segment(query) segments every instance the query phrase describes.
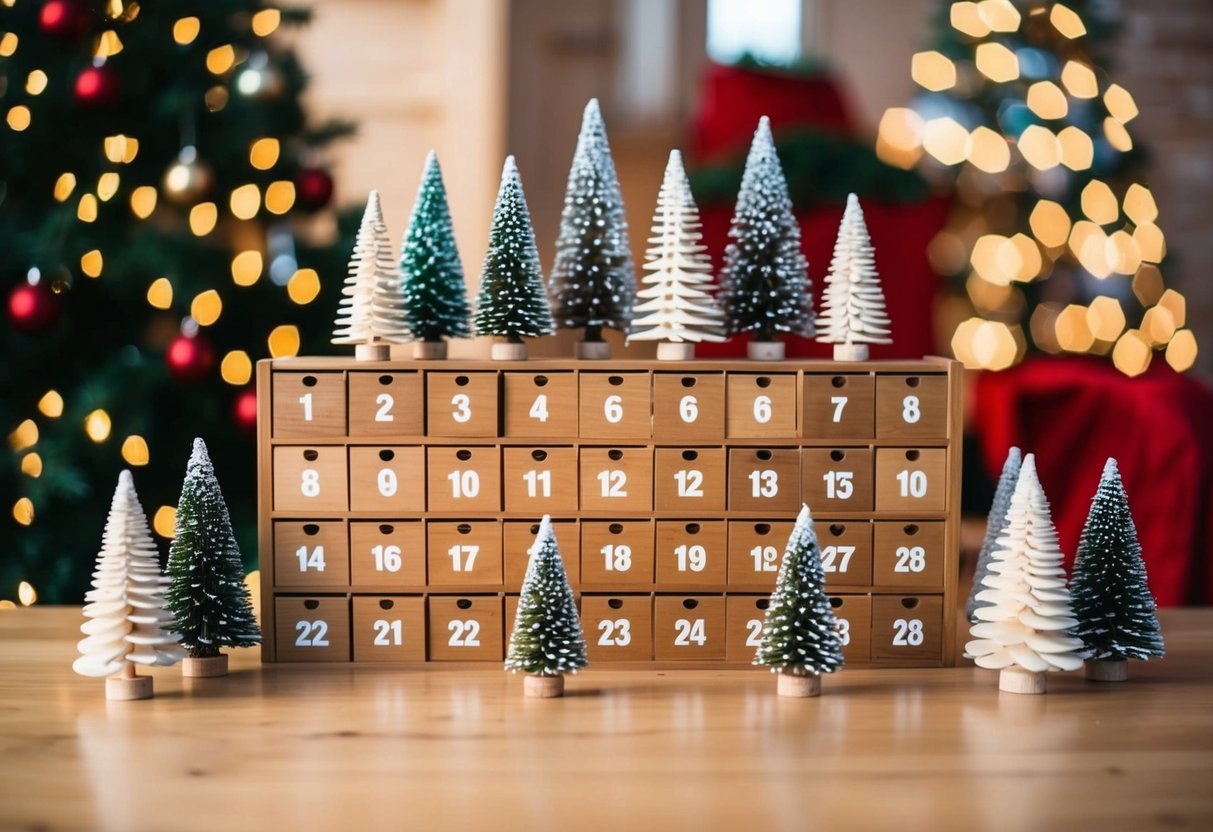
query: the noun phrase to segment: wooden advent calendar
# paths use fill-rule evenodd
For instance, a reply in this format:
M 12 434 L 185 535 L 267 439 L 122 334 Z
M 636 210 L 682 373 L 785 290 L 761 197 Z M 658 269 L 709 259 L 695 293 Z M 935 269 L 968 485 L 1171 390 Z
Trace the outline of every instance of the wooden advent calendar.
M 831 600 L 844 629 L 847 665 L 936 666 L 955 663 L 961 435 L 960 364 L 944 359 L 846 363 L 827 361 L 414 361 L 360 362 L 344 358 L 295 358 L 259 362 L 259 528 L 265 661 L 274 662 L 502 661 L 531 544 L 542 514 L 550 514 L 580 610 L 591 662 L 750 665 L 783 548 L 802 500 L 813 510 Z

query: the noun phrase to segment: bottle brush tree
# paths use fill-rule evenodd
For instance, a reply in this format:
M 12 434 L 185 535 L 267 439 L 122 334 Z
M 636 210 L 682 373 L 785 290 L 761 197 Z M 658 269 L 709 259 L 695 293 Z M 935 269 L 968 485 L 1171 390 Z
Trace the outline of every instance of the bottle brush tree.
M 988 515 L 985 535 L 976 564 L 971 591 L 966 603 L 965 614 L 971 623 L 977 623 L 975 612 L 979 604 L 976 597 L 983 589 L 982 581 L 989 573 L 989 565 L 999 537 L 1006 524 L 1006 517 L 1012 495 L 1015 489 L 1021 465 L 1022 455 L 1019 447 L 1010 447 L 996 489 L 991 508 Z
M 840 226 L 823 296 L 822 310 L 817 320 L 817 341 L 834 345 L 834 358 L 840 360 L 865 360 L 868 355 L 868 344 L 891 344 L 890 324 L 879 276 L 875 266 L 874 254 L 858 198 L 850 193 Z
M 392 259 L 378 191 L 372 190 L 358 231 L 339 305 L 332 343 L 337 344 L 353 344 L 356 348 L 356 357 L 363 359 L 386 359 L 389 354 L 388 344 L 408 341 L 409 333 L 405 318 L 404 296 L 399 275 Z

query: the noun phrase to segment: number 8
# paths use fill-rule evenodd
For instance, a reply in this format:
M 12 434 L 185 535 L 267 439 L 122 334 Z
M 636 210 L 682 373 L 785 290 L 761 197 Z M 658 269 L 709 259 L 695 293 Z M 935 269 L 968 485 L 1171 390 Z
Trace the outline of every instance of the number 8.
M 903 398 L 903 411 L 902 415 L 903 421 L 909 424 L 914 424 L 918 422 L 920 418 L 920 402 L 918 397 L 914 395 L 908 395 Z
M 315 469 L 306 469 L 302 471 L 301 486 L 301 492 L 303 496 L 311 498 L 319 496 L 320 492 L 319 472 Z

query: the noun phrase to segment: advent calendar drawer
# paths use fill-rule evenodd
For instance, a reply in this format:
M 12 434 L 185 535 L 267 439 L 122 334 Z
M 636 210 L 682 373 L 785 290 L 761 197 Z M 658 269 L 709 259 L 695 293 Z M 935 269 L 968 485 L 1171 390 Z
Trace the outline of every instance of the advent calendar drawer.
M 652 585 L 654 578 L 654 534 L 652 520 L 616 521 L 581 521 L 581 582 L 586 587 L 601 586 L 646 588 Z
M 578 430 L 578 396 L 576 375 L 571 372 L 532 373 L 528 372 L 504 372 L 504 435 L 508 437 L 563 438 L 576 437 Z
M 353 654 L 355 661 L 379 662 L 424 661 L 426 656 L 425 600 L 420 596 L 356 596 L 352 602 Z
M 655 451 L 654 474 L 654 500 L 656 511 L 684 511 L 689 514 L 724 511 L 726 499 L 725 449 L 721 448 L 659 448 Z
M 872 527 L 870 521 L 836 521 L 815 519 L 814 526 L 818 539 L 821 552 L 821 560 L 827 586 L 845 586 L 866 587 L 872 584 L 873 561 L 872 552 Z
M 428 548 L 428 584 L 435 587 L 501 587 L 503 575 L 500 523 L 496 519 L 464 522 L 427 522 Z
M 275 600 L 275 619 L 277 638 L 277 657 L 280 662 L 346 662 L 350 660 L 350 617 L 349 602 L 346 596 L 323 596 L 299 597 L 277 596 Z
M 834 614 L 838 621 L 839 632 L 842 639 L 844 660 L 846 665 L 867 664 L 871 661 L 871 639 L 872 597 L 865 595 L 841 595 L 831 597 L 830 601 Z
M 726 600 L 726 659 L 731 662 L 752 663 L 761 642 L 762 630 L 766 612 L 769 607 L 769 595 L 729 595 Z
M 802 436 L 816 438 L 870 439 L 874 434 L 875 386 L 873 377 L 869 374 L 831 375 L 806 374 L 803 379 L 803 417 Z
M 750 374 L 729 372 L 726 381 L 726 434 L 730 437 L 792 437 L 796 435 L 796 376 L 792 374 Z
M 947 433 L 947 378 L 943 375 L 878 375 L 876 382 L 876 433 L 878 437 L 900 438 L 943 439 Z
M 945 527 L 944 522 L 895 522 L 879 521 L 874 524 L 874 585 L 919 590 L 943 591 Z
M 825 514 L 835 511 L 847 512 L 870 511 L 873 507 L 873 473 L 872 452 L 870 448 L 805 448 L 802 452 L 802 465 L 804 477 L 803 498 L 815 514 Z
M 426 433 L 431 436 L 460 436 L 493 437 L 498 436 L 498 381 L 496 372 L 427 372 L 426 377 Z
M 656 521 L 656 583 L 658 588 L 705 587 L 720 587 L 727 581 L 727 535 L 725 521 Z
M 724 437 L 724 418 L 725 387 L 723 374 L 683 374 L 658 372 L 653 377 L 653 433 L 658 440 L 686 442 L 716 442 Z
M 650 378 L 648 372 L 581 372 L 579 376 L 579 388 L 580 436 L 584 438 L 646 438 L 651 435 L 650 418 Z
M 946 499 L 946 488 L 947 450 L 942 448 L 921 449 L 881 448 L 876 452 L 876 470 L 875 507 L 877 511 L 943 511 Z
M 350 372 L 348 382 L 349 388 L 348 401 L 349 435 L 353 437 L 393 436 L 418 436 L 424 433 L 424 399 L 422 378 L 419 372 Z
M 942 655 L 942 596 L 935 595 L 915 596 L 877 596 L 872 599 L 872 662 L 878 664 L 927 665 L 940 663 Z
M 349 451 L 351 509 L 358 511 L 405 512 L 420 512 L 425 508 L 424 452 L 421 446 L 393 446 L 389 447 L 351 447 Z
M 343 511 L 348 508 L 346 462 L 346 450 L 344 446 L 280 446 L 273 449 L 273 504 L 275 510 L 294 511 Z
M 539 523 L 506 520 L 503 525 L 504 586 L 508 591 L 520 590 L 530 559 L 530 552 L 539 529 Z M 554 520 L 552 525 L 565 570 L 571 583 L 575 585 L 580 582 L 580 535 L 577 520 Z
M 272 376 L 272 432 L 275 437 L 312 436 L 340 437 L 346 435 L 345 380 L 343 373 L 287 373 L 275 372 Z
M 580 452 L 580 508 L 585 510 L 620 511 L 626 512 L 649 511 L 653 509 L 653 451 L 645 447 L 607 448 L 581 447 Z
M 501 507 L 501 453 L 498 448 L 486 446 L 450 447 L 442 446 L 429 446 L 427 450 L 427 471 L 428 507 L 432 511 L 464 511 L 472 514 L 499 511 Z
M 502 599 L 497 595 L 441 596 L 430 595 L 428 599 L 429 624 L 428 631 L 429 657 L 431 661 L 501 661 L 504 657 Z
M 728 581 L 730 588 L 760 589 L 769 593 L 774 589 L 776 577 L 788 539 L 794 526 L 793 521 L 728 521 Z
M 590 662 L 631 661 L 648 661 L 653 659 L 653 616 L 652 597 L 647 595 L 583 595 L 581 601 L 581 620 Z
M 728 476 L 729 484 L 728 506 L 730 510 L 781 511 L 796 513 L 800 507 L 800 450 L 792 448 L 729 448 Z
M 569 447 L 523 448 L 509 447 L 503 449 L 504 465 L 504 495 L 505 511 L 525 513 L 539 518 L 544 514 L 576 513 L 578 503 L 577 449 Z
M 725 656 L 725 598 L 721 596 L 659 596 L 654 598 L 654 659 L 659 660 L 723 660 Z
M 277 585 L 287 587 L 341 587 L 349 584 L 349 561 L 346 537 L 346 528 L 343 522 L 304 522 L 278 521 L 273 524 L 274 576 Z
M 403 586 L 418 587 L 426 584 L 426 552 L 424 528 L 420 520 L 384 522 L 350 522 L 350 547 L 351 583 L 356 586 L 397 587 Z

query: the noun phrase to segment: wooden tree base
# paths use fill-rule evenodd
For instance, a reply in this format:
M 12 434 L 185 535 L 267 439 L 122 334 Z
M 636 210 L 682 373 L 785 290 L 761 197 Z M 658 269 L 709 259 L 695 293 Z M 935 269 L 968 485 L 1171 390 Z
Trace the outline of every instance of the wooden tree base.
M 1106 682 L 1119 682 L 1126 681 L 1128 677 L 1127 667 L 1128 663 L 1124 660 L 1088 660 L 1085 664 L 1085 676 L 1088 680 Z
M 658 360 L 683 361 L 688 361 L 694 359 L 694 344 L 691 342 L 659 342 L 657 346 L 656 357 Z
M 611 344 L 606 341 L 578 341 L 575 346 L 575 357 L 580 360 L 607 360 L 611 358 L 612 351 Z
M 186 677 L 199 678 L 216 677 L 228 675 L 228 654 L 221 654 L 213 657 L 186 657 L 182 662 L 182 674 Z
M 446 341 L 418 341 L 413 343 L 413 358 L 419 360 L 446 360 L 448 353 L 448 346 Z
M 747 358 L 752 360 L 771 361 L 781 361 L 785 359 L 786 349 L 784 342 L 778 341 L 773 342 L 767 341 L 752 341 L 747 344 Z
M 126 675 L 117 675 L 106 678 L 106 699 L 113 701 L 129 701 L 153 698 L 153 680 L 151 676 Z
M 564 696 L 564 675 L 553 676 L 543 675 L 527 675 L 524 679 L 524 696 L 531 698 L 555 698 Z
M 867 344 L 835 344 L 833 350 L 833 358 L 837 361 L 866 361 L 869 357 L 869 349 Z
M 527 359 L 527 345 L 524 343 L 501 342 L 492 344 L 490 354 L 492 360 L 501 361 L 522 361 Z
M 1019 667 L 1007 667 L 1000 670 L 999 683 L 999 689 L 1004 692 L 1033 695 L 1046 693 L 1046 673 L 1029 671 Z
M 390 345 L 385 343 L 375 343 L 373 344 L 357 344 L 355 347 L 355 359 L 359 361 L 385 361 L 390 359 Z
M 821 681 L 820 676 L 815 674 L 803 675 L 797 675 L 785 673 L 777 673 L 777 695 L 787 697 L 805 698 L 819 696 L 821 692 Z

